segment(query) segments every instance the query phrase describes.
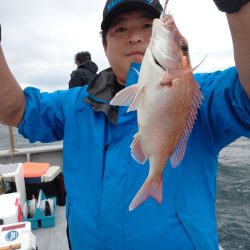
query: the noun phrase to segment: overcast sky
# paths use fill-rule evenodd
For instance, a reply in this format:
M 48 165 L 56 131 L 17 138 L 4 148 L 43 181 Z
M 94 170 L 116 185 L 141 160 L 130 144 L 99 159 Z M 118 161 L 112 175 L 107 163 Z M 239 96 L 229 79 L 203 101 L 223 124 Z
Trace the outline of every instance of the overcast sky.
M 91 1 L 81 0 L 0 0 L 0 22 L 2 25 L 2 45 L 8 64 L 16 78 L 23 88 L 27 86 L 34 86 L 46 91 L 50 91 L 67 88 L 70 74 L 75 69 L 74 58 L 75 53 L 83 50 L 87 50 L 91 52 L 92 58 L 97 64 L 100 70 L 108 67 L 108 62 L 105 56 L 102 46 L 101 39 L 99 34 L 102 17 L 102 11 L 105 4 L 105 0 L 93 0 Z M 225 15 L 217 10 L 212 0 L 170 0 L 168 8 L 173 16 L 179 29 L 189 42 L 192 65 L 195 66 L 207 55 L 206 59 L 203 63 L 197 70 L 197 72 L 207 72 L 226 68 L 234 65 L 231 37 L 227 24 Z M 166 1 L 161 0 L 161 4 Z

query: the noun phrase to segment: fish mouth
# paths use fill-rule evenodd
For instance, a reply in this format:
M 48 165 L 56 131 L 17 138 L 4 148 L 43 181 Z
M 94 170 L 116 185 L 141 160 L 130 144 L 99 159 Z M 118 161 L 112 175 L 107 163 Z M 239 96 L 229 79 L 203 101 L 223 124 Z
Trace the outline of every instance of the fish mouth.
M 152 55 L 152 56 L 156 65 L 157 65 L 162 69 L 165 71 L 166 70 L 159 62 L 153 54 Z
M 161 64 L 154 55 L 152 52 L 152 56 L 156 65 L 157 65 L 162 69 L 165 71 L 168 69 L 166 68 L 162 65 Z M 170 61 L 176 61 L 174 62 L 180 63 L 181 61 L 181 60 L 175 57 L 168 55 L 166 56 L 170 59 L 172 60 Z

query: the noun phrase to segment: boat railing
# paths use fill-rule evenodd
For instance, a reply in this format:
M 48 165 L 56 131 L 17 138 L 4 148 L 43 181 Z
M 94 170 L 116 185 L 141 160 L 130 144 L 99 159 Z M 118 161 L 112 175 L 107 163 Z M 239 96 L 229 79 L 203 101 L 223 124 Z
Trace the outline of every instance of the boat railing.
M 10 150 L 0 150 L 0 164 L 18 163 L 21 162 L 48 162 L 52 165 L 57 165 L 62 167 L 62 156 L 63 148 L 62 144 L 58 144 L 60 145 L 46 145 L 31 147 L 17 149 L 17 147 L 14 151 Z

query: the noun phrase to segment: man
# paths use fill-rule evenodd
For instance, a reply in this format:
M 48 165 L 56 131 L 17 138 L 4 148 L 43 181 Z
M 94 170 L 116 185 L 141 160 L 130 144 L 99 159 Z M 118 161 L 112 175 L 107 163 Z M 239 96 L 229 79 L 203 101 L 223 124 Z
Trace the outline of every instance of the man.
M 75 62 L 77 66 L 77 69 L 71 73 L 71 78 L 69 82 L 69 88 L 77 87 L 78 86 L 82 86 L 88 84 L 97 74 L 98 68 L 96 64 L 91 60 L 91 54 L 87 51 L 83 51 L 78 53 L 75 55 Z
M 219 8 L 224 11 L 233 13 L 227 15 L 234 45 L 235 60 L 237 66 L 224 71 L 207 74 L 199 74 L 195 76 L 205 97 L 189 140 L 183 161 L 176 169 L 172 169 L 169 161 L 166 166 L 163 177 L 163 200 L 160 207 L 153 199 L 149 199 L 132 212 L 128 211 L 129 204 L 148 174 L 148 163 L 143 166 L 138 165 L 131 156 L 129 147 L 137 130 L 136 112 L 127 113 L 124 107 L 118 109 L 110 106 L 109 102 L 117 91 L 123 87 L 136 82 L 138 77 L 131 71 L 126 79 L 131 62 L 140 63 L 150 38 L 152 19 L 160 15 L 162 8 L 158 1 L 138 0 L 124 0 L 116 1 L 108 0 L 104 9 L 102 25 L 104 50 L 112 68 L 101 72 L 87 88 L 75 88 L 69 91 L 59 91 L 50 94 L 46 93 L 41 94 L 37 89 L 28 88 L 23 92 L 11 74 L 6 64 L 2 52 L 0 59 L 0 119 L 2 123 L 18 127 L 20 132 L 32 142 L 38 140 L 47 142 L 64 139 L 64 171 L 67 194 L 67 218 L 71 243 L 74 250 L 83 249 L 158 249 L 218 249 L 218 240 L 216 224 L 216 179 L 219 151 L 241 135 L 250 137 L 250 46 L 249 42 L 250 32 L 250 5 L 248 0 L 230 1 L 215 1 Z

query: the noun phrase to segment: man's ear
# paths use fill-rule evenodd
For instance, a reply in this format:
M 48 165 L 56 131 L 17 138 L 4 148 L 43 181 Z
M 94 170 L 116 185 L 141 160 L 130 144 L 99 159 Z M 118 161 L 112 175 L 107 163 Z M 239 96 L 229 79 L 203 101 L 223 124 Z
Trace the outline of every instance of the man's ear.
M 108 54 L 106 53 L 107 51 L 107 44 L 103 42 L 102 42 L 105 54 L 106 55 Z

